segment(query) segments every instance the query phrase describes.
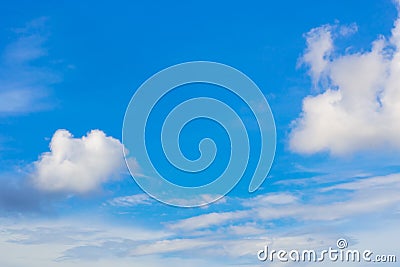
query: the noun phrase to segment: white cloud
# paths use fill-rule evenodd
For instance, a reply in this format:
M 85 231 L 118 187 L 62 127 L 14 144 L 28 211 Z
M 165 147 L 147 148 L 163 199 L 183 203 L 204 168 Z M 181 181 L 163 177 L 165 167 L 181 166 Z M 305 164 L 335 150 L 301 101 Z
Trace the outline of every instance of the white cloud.
M 169 228 L 175 230 L 188 231 L 215 226 L 222 225 L 234 221 L 248 217 L 249 215 L 248 211 L 235 211 L 231 212 L 225 212 L 219 213 L 215 212 L 196 216 L 189 218 L 181 220 L 175 223 L 169 225 Z
M 287 193 L 272 193 L 270 194 L 260 195 L 256 197 L 252 198 L 252 201 L 244 200 L 242 204 L 243 205 L 247 207 L 254 207 L 266 205 L 280 205 L 294 203 L 298 201 L 297 197 L 291 194 Z
M 5 256 L 0 258 L 0 266 L 13 266 L 17 267 L 28 266 L 43 266 L 47 267 L 54 266 L 70 267 L 77 265 L 87 267 L 105 267 L 113 265 L 122 266 L 160 266 L 160 262 L 168 262 L 168 266 L 180 266 L 171 260 L 161 259 L 154 255 L 148 258 L 136 257 L 133 265 L 132 258 L 128 254 L 132 248 L 144 241 L 148 242 L 153 240 L 166 239 L 170 233 L 149 229 L 141 228 L 131 225 L 127 227 L 103 224 L 99 218 L 87 217 L 83 215 L 71 220 L 66 218 L 47 220 L 28 220 L 20 218 L 16 220 L 0 218 L 2 229 L 0 233 L 0 249 Z M 205 266 L 200 264 L 194 266 Z M 90 225 L 86 224 L 90 220 Z
M 336 185 L 319 188 L 317 193 L 313 188 L 314 195 L 306 201 L 300 198 L 296 201 L 290 202 L 285 205 L 272 204 L 255 206 L 253 210 L 257 215 L 255 216 L 267 221 L 271 220 L 292 218 L 300 222 L 325 221 L 335 221 L 366 216 L 372 216 L 381 213 L 393 214 L 400 202 L 400 196 L 398 192 L 400 188 L 400 174 L 393 174 L 385 176 L 363 178 L 355 181 L 336 184 Z M 256 199 L 250 199 L 248 206 Z M 335 192 L 334 190 L 340 190 Z
M 190 199 L 172 197 L 169 201 L 169 202 L 178 204 L 182 206 L 192 206 L 196 204 L 197 203 L 211 203 L 211 201 L 213 205 L 217 204 L 221 204 L 226 202 L 226 197 L 222 195 L 208 194 L 202 194 L 197 196 Z M 208 205 L 203 205 L 202 208 L 207 208 L 210 206 Z
M 341 155 L 361 150 L 369 150 L 390 147 L 396 149 L 400 149 L 400 87 L 400 19 L 397 19 L 390 38 L 381 37 L 374 41 L 369 51 L 334 56 L 332 52 L 334 50 L 333 43 L 335 33 L 341 31 L 333 26 L 324 26 L 311 30 L 306 36 L 308 45 L 302 60 L 310 69 L 310 75 L 315 83 L 319 82 L 322 92 L 316 95 L 307 96 L 303 101 L 302 113 L 298 119 L 293 122 L 290 138 L 290 147 L 292 151 L 307 154 L 311 154 L 323 151 L 328 151 L 332 154 Z M 347 34 L 348 30 L 341 33 Z
M 158 253 L 165 254 L 173 252 L 192 250 L 196 250 L 201 248 L 213 246 L 215 243 L 215 241 L 198 239 L 174 239 L 170 240 L 163 240 L 157 241 L 153 243 L 142 245 L 132 248 L 131 255 L 152 255 L 156 251 Z
M 257 225 L 254 223 L 246 223 L 242 225 L 233 225 L 229 226 L 227 230 L 230 235 L 243 236 L 241 237 L 254 236 L 262 236 L 266 235 L 267 230 L 260 226 L 261 225 Z
M 151 198 L 146 194 L 138 194 L 134 195 L 117 197 L 109 201 L 108 202 L 109 205 L 115 206 L 126 207 L 130 207 L 140 205 L 148 205 L 152 203 Z
M 46 152 L 41 155 L 38 161 L 33 164 L 35 169 L 32 175 L 32 179 L 36 187 L 45 191 L 56 191 L 75 193 L 86 193 L 98 189 L 101 184 L 109 181 L 114 178 L 118 178 L 125 169 L 125 163 L 122 150 L 123 146 L 120 141 L 112 137 L 106 136 L 105 133 L 99 130 L 93 130 L 81 138 L 74 138 L 71 133 L 66 130 L 57 130 L 53 136 L 50 145 L 50 152 Z
M 302 63 L 310 65 L 310 69 L 309 73 L 312 77 L 315 83 L 319 80 L 321 75 L 326 68 L 329 62 L 329 57 L 333 49 L 333 42 L 331 32 L 331 25 L 326 25 L 321 27 L 313 29 L 306 34 L 307 48 L 305 53 L 301 61 Z
M 246 200 L 229 198 L 227 204 L 230 212 L 213 212 L 186 218 L 182 220 L 170 222 L 166 217 L 160 217 L 160 224 L 156 226 L 149 223 L 145 228 L 136 228 L 134 218 L 130 218 L 128 226 L 125 221 L 120 225 L 115 221 L 110 225 L 101 225 L 101 217 L 93 218 L 94 214 L 78 215 L 79 220 L 63 218 L 46 222 L 36 220 L 27 222 L 19 220 L 1 219 L 0 248 L 8 257 L 0 258 L 0 265 L 9 266 L 74 266 L 106 266 L 111 263 L 120 266 L 129 266 L 128 262 L 141 266 L 202 266 L 193 263 L 206 259 L 208 266 L 231 266 L 237 264 L 248 264 L 248 266 L 257 266 L 256 252 L 267 244 L 271 249 L 316 249 L 334 247 L 337 239 L 343 237 L 347 238 L 351 248 L 372 249 L 378 253 L 389 253 L 396 249 L 398 230 L 398 219 L 400 174 L 392 174 L 387 176 L 355 178 L 350 182 L 343 182 L 310 188 L 314 184 L 312 180 L 303 186 L 303 190 L 278 194 L 270 193 Z M 309 263 L 296 263 L 292 266 L 317 266 Z M 194 235 L 195 229 L 206 229 L 202 234 Z M 149 209 L 146 208 L 138 212 L 145 217 Z M 180 215 L 189 214 L 185 210 L 179 210 Z M 90 216 L 90 221 L 99 222 L 87 225 Z M 384 227 L 376 228 L 376 224 Z M 306 194 L 312 190 L 312 195 Z
M 25 27 L 14 29 L 13 32 L 16 36 L 13 41 L 6 46 L 1 54 L 0 63 L 0 115 L 5 115 L 18 114 L 36 111 L 46 109 L 52 105 L 47 98 L 51 93 L 50 86 L 60 80 L 59 76 L 47 68 L 42 64 L 38 64 L 36 60 L 45 58 L 47 55 L 45 44 L 47 37 L 45 26 L 47 18 L 38 18 L 26 24 Z
M 211 227 L 221 227 L 229 225 L 231 230 L 233 226 L 239 226 L 246 222 L 261 222 L 262 225 L 277 220 L 294 220 L 298 222 L 337 222 L 345 219 L 349 220 L 362 217 L 375 215 L 383 213 L 393 215 L 397 210 L 400 203 L 400 196 L 398 192 L 400 188 L 400 174 L 395 174 L 373 177 L 360 178 L 350 182 L 341 182 L 334 185 L 327 185 L 309 190 L 306 188 L 312 184 L 312 180 L 303 185 L 305 189 L 302 192 L 284 193 L 279 194 L 271 193 L 258 196 L 253 198 L 240 200 L 241 209 L 227 212 L 211 212 L 180 220 L 176 222 L 168 224 L 168 228 L 172 230 L 182 231 L 188 233 L 200 229 L 208 229 Z M 313 192 L 313 194 L 307 194 L 307 192 Z M 302 196 L 306 196 L 305 200 Z
M 355 181 L 346 183 L 342 183 L 327 187 L 321 189 L 321 192 L 325 192 L 337 189 L 348 190 L 371 190 L 371 188 L 382 189 L 396 189 L 396 188 L 400 189 L 400 174 L 391 174 L 386 176 L 380 176 L 369 178 L 363 179 L 359 179 Z

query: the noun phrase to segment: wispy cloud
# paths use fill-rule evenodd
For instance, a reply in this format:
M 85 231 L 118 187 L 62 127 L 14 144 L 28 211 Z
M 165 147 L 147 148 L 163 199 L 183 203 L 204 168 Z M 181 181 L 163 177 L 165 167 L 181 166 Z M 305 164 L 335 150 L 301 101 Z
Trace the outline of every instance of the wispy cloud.
M 234 224 L 235 222 L 252 221 L 262 221 L 263 224 L 279 220 L 294 220 L 300 223 L 322 221 L 332 221 L 359 217 L 360 216 L 370 216 L 382 212 L 394 213 L 400 202 L 400 195 L 397 193 L 400 188 L 400 174 L 386 175 L 388 176 L 372 177 L 359 179 L 349 182 L 342 182 L 332 186 L 326 185 L 318 188 L 308 189 L 309 184 L 304 184 L 303 192 L 276 194 L 274 193 L 263 195 L 248 199 L 244 199 L 240 201 L 242 206 L 239 210 L 219 213 L 210 213 L 197 216 L 179 221 L 169 226 L 170 229 L 177 229 L 189 231 L 205 228 L 218 225 Z
M 173 266 L 190 262 L 194 264 L 206 258 L 210 266 L 230 266 L 234 264 L 256 266 L 257 260 L 255 253 L 266 245 L 279 249 L 316 249 L 334 246 L 337 238 L 347 237 L 351 247 L 364 246 L 369 249 L 388 249 L 397 242 L 393 237 L 398 235 L 397 221 L 400 202 L 399 194 L 400 174 L 392 174 L 387 176 L 355 178 L 351 181 L 320 185 L 311 189 L 310 184 L 304 183 L 302 190 L 283 193 L 267 193 L 248 199 L 229 198 L 225 204 L 211 207 L 214 211 L 199 209 L 204 214 L 190 216 L 179 220 L 165 218 L 159 226 L 136 227 L 136 217 L 130 218 L 129 225 L 122 226 L 114 222 L 112 226 L 92 224 L 88 225 L 84 216 L 80 216 L 78 220 L 61 220 L 57 223 L 36 222 L 28 226 L 20 222 L 16 224 L 2 221 L 3 229 L 0 233 L 1 246 L 4 252 L 14 248 L 13 255 L 18 256 L 18 252 L 25 253 L 25 260 L 33 259 L 38 252 L 48 257 L 43 262 L 56 262 L 60 266 L 69 266 L 73 263 L 79 262 L 81 266 L 90 266 L 94 259 L 101 266 L 112 261 L 124 266 L 125 262 L 134 260 L 139 265 L 146 264 L 150 259 L 153 265 Z M 147 196 L 140 194 L 114 199 L 114 208 L 128 208 L 133 206 L 136 214 L 146 215 L 148 211 L 147 206 L 134 206 L 140 202 L 149 200 Z M 371 236 L 371 229 L 374 229 L 373 235 L 380 235 L 379 241 Z M 376 223 L 387 225 L 385 228 L 376 229 Z M 367 222 L 360 225 L 359 220 Z M 178 212 L 185 214 L 184 209 Z M 299 264 L 295 266 L 311 266 Z M 369 242 L 374 238 L 374 243 Z
M 0 115 L 14 115 L 32 112 L 50 108 L 54 105 L 48 98 L 51 93 L 51 85 L 60 81 L 60 76 L 54 71 L 47 67 L 49 65 L 41 61 L 49 55 L 45 44 L 47 39 L 48 34 L 46 30 L 46 24 L 47 18 L 42 17 L 29 22 L 24 27 L 15 29 L 11 32 L 15 35 L 12 42 L 7 45 L 3 50 L 0 60 Z
M 217 213 L 215 212 L 197 216 L 186 219 L 180 221 L 170 225 L 169 228 L 171 229 L 185 231 L 190 231 L 199 229 L 208 228 L 214 226 L 220 226 L 224 224 L 248 217 L 249 213 L 246 211 L 236 211 L 232 212 L 227 212 Z
M 113 199 L 108 201 L 107 204 L 114 206 L 125 207 L 131 207 L 139 205 L 148 205 L 154 203 L 150 197 L 146 194 L 138 194 L 134 195 L 117 197 Z

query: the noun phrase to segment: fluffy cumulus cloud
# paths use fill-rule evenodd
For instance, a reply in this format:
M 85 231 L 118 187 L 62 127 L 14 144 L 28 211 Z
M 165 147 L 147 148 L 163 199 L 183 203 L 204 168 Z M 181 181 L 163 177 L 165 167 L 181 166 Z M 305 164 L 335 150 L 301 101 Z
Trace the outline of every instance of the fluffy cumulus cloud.
M 126 170 L 122 151 L 123 147 L 119 140 L 105 135 L 105 133 L 99 130 L 93 130 L 81 138 L 74 138 L 71 133 L 66 130 L 57 130 L 53 136 L 50 145 L 50 152 L 46 152 L 41 155 L 38 161 L 34 162 L 34 171 L 31 175 L 35 186 L 40 189 L 46 191 L 76 193 L 86 193 L 98 189 L 102 183 L 108 182 L 112 179 L 117 177 Z
M 289 142 L 291 150 L 298 153 L 311 154 L 323 151 L 328 151 L 332 154 L 337 155 L 347 154 L 362 150 L 370 150 L 389 147 L 400 150 L 400 17 L 395 23 L 390 37 L 381 36 L 375 40 L 368 51 L 340 54 L 335 53 L 335 38 L 354 32 L 357 28 L 355 26 L 343 27 L 336 25 L 327 25 L 313 29 L 306 35 L 307 43 L 307 48 L 300 62 L 308 66 L 310 76 L 319 90 L 319 94 L 307 96 L 303 101 L 302 113 L 298 119 L 293 122 Z

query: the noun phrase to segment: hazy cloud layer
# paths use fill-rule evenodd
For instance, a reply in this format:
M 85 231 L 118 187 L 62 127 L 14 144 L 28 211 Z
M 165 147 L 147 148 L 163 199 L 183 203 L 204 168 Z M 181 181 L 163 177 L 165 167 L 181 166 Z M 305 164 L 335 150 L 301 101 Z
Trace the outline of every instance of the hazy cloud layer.
M 58 266 L 70 266 L 79 262 L 79 266 L 102 266 L 111 262 L 121 265 L 133 260 L 139 266 L 144 266 L 150 258 L 153 265 L 173 266 L 187 264 L 191 265 L 206 258 L 209 264 L 219 266 L 229 266 L 239 264 L 254 266 L 258 263 L 255 253 L 268 244 L 271 249 L 324 249 L 333 246 L 338 238 L 346 237 L 351 248 L 369 249 L 382 253 L 395 253 L 397 241 L 392 237 L 398 235 L 397 225 L 400 199 L 398 195 L 400 174 L 395 174 L 377 177 L 355 178 L 348 182 L 331 183 L 311 189 L 311 179 L 300 192 L 268 193 L 249 199 L 228 199 L 225 207 L 221 207 L 213 211 L 201 210 L 201 214 L 178 220 L 165 219 L 161 225 L 155 228 L 150 225 L 137 229 L 135 217 L 129 219 L 130 224 L 125 226 L 114 224 L 110 227 L 93 223 L 88 225 L 84 214 L 74 221 L 62 219 L 50 222 L 34 222 L 27 225 L 22 222 L 14 223 L 2 220 L 3 229 L 0 233 L 0 247 L 5 253 L 9 253 L 19 259 L 16 266 L 21 266 L 30 261 L 39 263 L 43 266 L 51 266 L 56 262 Z M 321 264 L 296 263 L 296 266 L 315 266 Z M 7 259 L 0 259 L 0 264 L 7 264 Z M 279 266 L 280 262 L 268 263 L 272 266 Z M 375 226 L 385 224 L 384 228 Z M 358 221 L 364 222 L 361 226 Z M 356 264 L 348 266 L 360 266 Z

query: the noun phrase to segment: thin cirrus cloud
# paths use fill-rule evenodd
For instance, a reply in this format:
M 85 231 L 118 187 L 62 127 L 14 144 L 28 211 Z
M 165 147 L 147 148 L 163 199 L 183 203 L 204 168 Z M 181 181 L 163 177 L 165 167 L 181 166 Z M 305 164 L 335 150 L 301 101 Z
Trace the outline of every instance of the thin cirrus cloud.
M 46 58 L 47 54 L 46 41 L 47 41 L 46 24 L 47 18 L 43 17 L 31 21 L 21 28 L 14 29 L 11 31 L 14 35 L 13 40 L 5 47 L 1 53 L 0 62 L 0 115 L 5 116 L 23 114 L 50 108 L 52 105 L 48 99 L 51 94 L 51 85 L 60 81 L 60 76 L 48 68 L 44 63 L 38 63 L 38 61 Z
M 248 199 L 243 199 L 240 204 L 240 208 L 228 212 L 216 213 L 208 213 L 181 220 L 168 224 L 169 229 L 189 232 L 200 229 L 206 229 L 216 226 L 231 225 L 235 223 L 241 223 L 251 221 L 271 222 L 277 220 L 294 220 L 298 222 L 339 222 L 344 219 L 352 219 L 366 216 L 372 219 L 373 215 L 386 214 L 390 217 L 396 213 L 400 200 L 398 193 L 399 188 L 400 174 L 395 173 L 390 175 L 375 177 L 376 176 L 360 179 L 354 179 L 349 182 L 342 182 L 335 185 L 323 186 L 318 189 L 313 189 L 314 195 L 310 198 L 304 200 L 301 193 L 271 193 Z M 276 199 L 283 199 L 284 201 L 277 202 Z M 305 188 L 303 193 L 307 193 Z
M 395 23 L 390 36 L 377 38 L 372 44 L 370 50 L 340 55 L 335 55 L 335 38 L 357 31 L 357 26 L 343 27 L 336 25 L 326 25 L 313 29 L 306 35 L 307 43 L 307 49 L 299 61 L 309 67 L 309 75 L 320 90 L 319 94 L 307 96 L 303 101 L 302 114 L 293 122 L 289 143 L 291 150 L 298 153 L 311 154 L 327 151 L 334 155 L 343 155 L 361 151 L 390 147 L 396 149 L 400 149 L 400 89 L 400 17 Z
M 123 196 L 117 197 L 107 202 L 107 204 L 112 205 L 110 206 L 125 207 L 131 207 L 139 205 L 148 205 L 152 204 L 152 201 L 150 197 L 146 194 L 135 194 L 137 195 Z
M 123 146 L 120 141 L 112 137 L 108 136 L 103 132 L 99 130 L 93 130 L 86 135 L 80 138 L 74 138 L 71 133 L 66 130 L 57 130 L 53 136 L 50 143 L 50 152 L 46 152 L 41 155 L 38 161 L 34 162 L 34 170 L 31 175 L 33 183 L 37 188 L 43 191 L 56 192 L 62 192 L 83 194 L 98 190 L 101 185 L 119 177 L 126 169 L 123 154 Z
M 78 260 L 82 266 L 90 265 L 94 259 L 101 265 L 112 261 L 119 265 L 132 260 L 143 266 L 147 256 L 153 258 L 155 266 L 177 266 L 167 261 L 173 256 L 181 264 L 186 261 L 194 261 L 206 258 L 209 263 L 223 266 L 256 261 L 255 253 L 266 245 L 273 249 L 324 249 L 334 246 L 337 238 L 346 236 L 351 247 L 389 253 L 396 248 L 396 242 L 392 237 L 398 235 L 397 216 L 400 199 L 398 195 L 400 174 L 394 174 L 380 177 L 356 178 L 351 181 L 327 185 L 312 189 L 306 184 L 303 191 L 310 190 L 316 193 L 311 199 L 302 197 L 301 192 L 269 193 L 250 199 L 228 200 L 229 211 L 209 212 L 179 220 L 171 219 L 155 229 L 151 227 L 133 231 L 134 227 L 124 228 L 115 224 L 113 227 L 83 224 L 80 217 L 80 222 L 46 225 L 40 222 L 28 225 L 5 223 L 0 238 L 8 240 L 3 243 L 2 250 L 24 261 L 35 259 L 36 255 L 45 255 L 40 264 L 46 263 L 48 267 L 55 262 L 61 266 L 70 266 Z M 292 223 L 289 233 L 285 224 L 281 225 L 278 221 Z M 0 259 L 0 263 L 8 267 L 6 259 Z M 360 218 L 369 222 L 359 226 Z M 332 199 L 332 194 L 339 194 L 341 198 Z M 295 263 L 300 266 L 311 266 L 307 263 Z M 385 227 L 375 228 L 383 223 Z M 374 240 L 372 245 L 367 240 Z M 285 201 L 277 201 L 281 197 Z M 49 248 L 53 253 L 49 254 Z

